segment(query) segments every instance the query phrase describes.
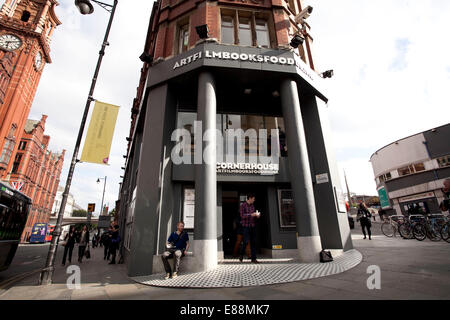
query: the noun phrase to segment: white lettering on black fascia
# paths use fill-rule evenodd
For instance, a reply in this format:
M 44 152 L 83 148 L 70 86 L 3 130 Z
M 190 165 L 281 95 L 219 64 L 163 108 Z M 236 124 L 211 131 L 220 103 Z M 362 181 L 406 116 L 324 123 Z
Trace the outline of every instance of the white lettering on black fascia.
M 285 65 L 296 65 L 296 61 L 292 58 L 280 57 L 276 56 L 262 55 L 242 53 L 221 51 L 217 52 L 216 51 L 204 50 L 204 58 L 215 59 L 229 60 L 242 61 L 247 61 L 261 63 L 267 63 Z M 180 60 L 176 62 L 173 68 L 174 69 L 187 65 L 201 58 L 202 56 L 202 52 L 198 52 L 195 54 L 187 57 Z
M 173 69 L 176 69 L 180 67 L 191 63 L 201 58 L 202 57 L 202 53 L 201 51 L 180 60 L 179 62 L 177 61 L 174 66 Z

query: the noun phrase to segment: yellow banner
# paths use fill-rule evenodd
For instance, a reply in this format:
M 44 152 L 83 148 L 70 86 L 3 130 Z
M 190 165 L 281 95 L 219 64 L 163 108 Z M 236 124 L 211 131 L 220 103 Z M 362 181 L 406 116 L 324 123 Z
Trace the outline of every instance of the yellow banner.
M 108 164 L 111 145 L 114 131 L 119 108 L 118 106 L 96 101 L 89 126 L 81 158 L 81 162 L 87 162 L 103 164 Z

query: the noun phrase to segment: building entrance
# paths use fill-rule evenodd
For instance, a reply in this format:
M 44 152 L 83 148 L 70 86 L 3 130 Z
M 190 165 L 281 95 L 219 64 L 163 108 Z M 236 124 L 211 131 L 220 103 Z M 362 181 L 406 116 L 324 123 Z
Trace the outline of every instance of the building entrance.
M 240 205 L 247 200 L 247 194 L 252 193 L 256 196 L 256 200 L 254 204 L 255 209 L 261 211 L 261 216 L 257 221 L 257 246 L 256 244 L 257 254 L 260 254 L 262 248 L 267 247 L 266 243 L 269 237 L 265 230 L 268 230 L 268 218 L 269 214 L 267 210 L 267 192 L 266 187 L 255 185 L 232 185 L 224 184 L 222 188 L 222 215 L 223 237 L 223 243 L 224 257 L 227 258 L 237 257 L 240 253 L 240 243 L 238 243 L 240 230 L 239 229 Z M 250 255 L 250 246 L 247 251 Z M 244 253 L 244 257 L 248 254 L 246 253 Z

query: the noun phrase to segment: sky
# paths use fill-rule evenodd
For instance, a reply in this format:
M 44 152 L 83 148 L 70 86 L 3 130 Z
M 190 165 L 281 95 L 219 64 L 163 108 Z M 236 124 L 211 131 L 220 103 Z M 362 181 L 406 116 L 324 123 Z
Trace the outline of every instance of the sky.
M 318 0 L 306 2 L 315 8 L 308 20 L 314 40 L 313 55 L 317 72 L 334 69 L 334 77 L 327 79 L 328 109 L 333 141 L 343 189 L 345 189 L 343 174 L 345 170 L 350 190 L 358 194 L 377 195 L 372 168 L 369 161 L 371 155 L 380 148 L 401 138 L 448 123 L 449 105 L 446 91 L 450 86 L 450 45 L 444 32 L 450 30 L 450 0 L 378 0 Z M 71 0 L 61 0 L 55 11 L 62 23 L 54 32 L 51 47 L 52 63 L 45 66 L 29 118 L 40 119 L 42 114 L 48 115 L 45 133 L 51 136 L 49 149 L 55 152 L 66 151 L 60 185 L 64 186 L 89 89 L 110 14 L 95 4 L 94 14 L 82 16 Z M 120 0 L 117 9 L 94 94 L 95 99 L 120 106 L 110 157 L 109 166 L 81 162 L 76 165 L 70 192 L 74 195 L 76 203 L 87 209 L 87 203 L 95 203 L 98 215 L 105 180 L 97 183 L 97 179 L 106 177 L 105 203 L 112 209 L 118 196 L 127 144 L 126 138 L 129 133 L 132 102 L 135 97 L 142 65 L 139 56 L 143 51 L 153 0 Z

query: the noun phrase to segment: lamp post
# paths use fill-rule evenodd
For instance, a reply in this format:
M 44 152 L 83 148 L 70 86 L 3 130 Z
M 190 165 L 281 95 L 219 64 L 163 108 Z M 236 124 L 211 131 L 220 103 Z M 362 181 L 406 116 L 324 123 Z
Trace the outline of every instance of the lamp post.
M 104 178 L 99 178 L 97 179 L 97 183 L 100 183 L 100 179 L 104 179 L 104 185 L 102 199 L 101 206 L 101 210 L 100 215 L 103 215 L 103 210 L 104 212 L 103 208 L 104 198 L 106 183 L 107 177 L 106 175 Z
M 81 14 L 89 14 L 93 13 L 94 9 L 91 1 L 99 5 L 110 13 L 110 17 L 98 59 L 84 111 L 77 138 L 70 167 L 68 174 L 60 208 L 58 215 L 57 222 L 53 234 L 47 258 L 45 267 L 41 272 L 39 282 L 40 285 L 47 285 L 52 283 L 52 278 L 54 270 L 54 262 L 56 255 L 58 238 L 61 234 L 61 226 L 69 192 L 75 166 L 78 161 L 77 158 L 83 133 L 91 102 L 94 100 L 93 95 L 99 71 L 106 47 L 109 43 L 107 42 L 118 1 L 119 0 L 114 0 L 114 4 L 110 5 L 96 0 L 75 0 L 75 4 L 78 8 Z

